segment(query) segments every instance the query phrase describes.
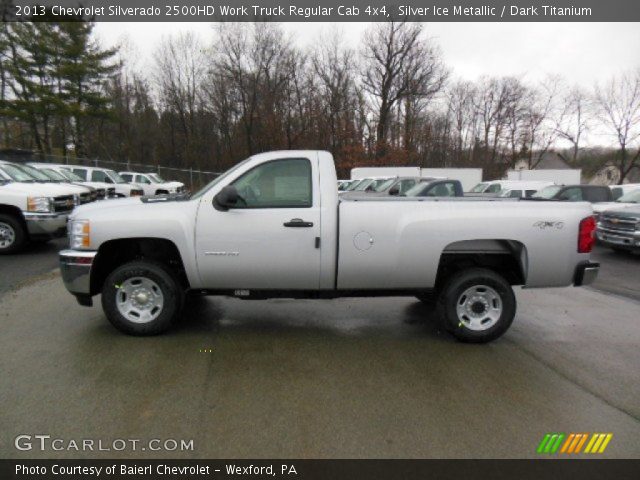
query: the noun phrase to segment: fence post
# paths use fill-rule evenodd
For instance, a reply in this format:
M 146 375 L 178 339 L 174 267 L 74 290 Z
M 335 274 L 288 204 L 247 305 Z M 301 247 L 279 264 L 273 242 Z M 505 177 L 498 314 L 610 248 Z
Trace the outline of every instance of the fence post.
M 190 190 L 193 190 L 193 169 L 191 165 L 190 168 Z

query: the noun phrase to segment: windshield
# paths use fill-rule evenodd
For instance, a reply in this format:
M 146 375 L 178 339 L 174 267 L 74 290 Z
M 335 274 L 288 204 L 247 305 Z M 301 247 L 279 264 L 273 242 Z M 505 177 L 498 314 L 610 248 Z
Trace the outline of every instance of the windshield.
M 423 190 L 429 183 L 427 182 L 420 182 L 415 185 L 409 189 L 404 193 L 404 196 L 411 197 L 415 196 L 419 196 Z
M 640 203 L 640 189 L 636 189 L 638 190 L 633 190 L 623 195 L 618 199 L 617 198 L 616 202 L 623 203 Z
M 202 188 L 190 196 L 191 199 L 195 199 L 201 197 L 205 193 L 211 188 L 215 186 L 215 185 L 245 164 L 251 159 L 251 156 L 232 167 L 228 170 L 224 172 L 210 182 Z
M 1 168 L 3 172 L 13 180 L 19 182 L 28 182 L 30 183 L 35 182 L 35 178 L 30 175 L 22 170 L 11 164 L 2 164 Z
M 483 193 L 486 188 L 487 188 L 488 184 L 486 183 L 480 183 L 478 184 L 469 191 L 472 193 Z
M 51 178 L 42 172 L 30 166 L 26 165 L 15 165 L 15 167 L 21 170 L 29 175 L 39 181 L 46 182 L 50 182 Z
M 548 186 L 538 191 L 534 194 L 530 198 L 535 198 L 550 199 L 555 196 L 555 194 L 563 187 L 555 185 L 551 185 L 553 186 Z
M 381 182 L 377 184 L 374 189 L 375 192 L 383 192 L 390 188 L 396 180 L 392 178 Z
M 76 182 L 84 182 L 84 180 L 80 177 L 74 173 L 68 170 L 62 169 L 56 172 L 63 176 L 67 179 Z
M 167 182 L 158 175 L 159 174 L 154 173 L 150 173 L 146 175 L 153 180 L 155 183 L 164 183 Z
M 46 175 L 50 178 L 56 181 L 66 182 L 67 180 L 68 179 L 58 172 L 54 170 L 46 168 L 40 168 L 38 170 Z
M 127 183 L 119 174 L 112 170 L 105 170 L 106 174 L 117 184 L 125 184 Z
M 368 180 L 369 179 L 361 179 L 353 181 L 346 190 L 347 191 L 354 191 L 358 185 L 359 186 L 362 183 Z

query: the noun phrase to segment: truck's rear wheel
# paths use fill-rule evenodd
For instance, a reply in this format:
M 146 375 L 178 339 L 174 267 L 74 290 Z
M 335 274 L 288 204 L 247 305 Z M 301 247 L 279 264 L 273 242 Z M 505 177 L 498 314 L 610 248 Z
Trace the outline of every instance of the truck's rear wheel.
M 446 283 L 438 299 L 438 308 L 440 317 L 446 330 L 450 331 L 459 341 L 474 343 L 485 343 L 493 340 L 505 333 L 512 323 L 516 312 L 516 300 L 511 286 L 502 276 L 490 270 L 478 268 L 461 271 L 450 278 Z
M 135 261 L 123 265 L 115 269 L 106 279 L 102 291 L 102 303 L 103 309 L 108 319 L 116 328 L 125 333 L 133 335 L 154 335 L 159 334 L 169 329 L 179 315 L 183 304 L 183 292 L 180 285 L 162 264 L 150 261 Z
M 23 248 L 27 240 L 27 236 L 23 226 L 19 220 L 12 216 L 4 214 L 0 214 L 0 254 L 10 254 L 15 253 Z

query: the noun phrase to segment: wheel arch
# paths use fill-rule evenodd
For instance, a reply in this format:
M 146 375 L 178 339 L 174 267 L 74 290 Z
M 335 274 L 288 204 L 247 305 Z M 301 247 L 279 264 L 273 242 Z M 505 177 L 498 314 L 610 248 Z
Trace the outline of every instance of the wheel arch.
M 168 239 L 149 237 L 135 237 L 107 241 L 100 246 L 92 267 L 90 287 L 92 296 L 101 292 L 105 279 L 114 269 L 128 262 L 150 260 L 160 262 L 170 269 L 172 273 L 178 276 L 178 281 L 187 289 L 191 287 L 186 271 L 184 261 L 178 248 L 174 242 Z
M 439 290 L 451 275 L 468 268 L 485 268 L 493 271 L 501 275 L 512 285 L 522 285 L 526 284 L 528 269 L 528 258 L 526 246 L 522 242 L 509 239 L 476 239 L 459 241 L 448 244 L 443 250 L 439 259 L 438 270 L 436 277 L 435 288 Z

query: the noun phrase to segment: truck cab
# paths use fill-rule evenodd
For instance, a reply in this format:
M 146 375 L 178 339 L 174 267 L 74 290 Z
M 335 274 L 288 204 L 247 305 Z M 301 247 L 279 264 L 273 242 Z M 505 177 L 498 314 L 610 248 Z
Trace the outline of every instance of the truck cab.
M 108 184 L 114 188 L 116 197 L 132 197 L 144 195 L 144 191 L 141 186 L 126 181 L 116 172 L 112 170 L 103 168 L 74 165 L 70 167 L 72 172 L 78 176 L 84 181 L 99 182 Z

